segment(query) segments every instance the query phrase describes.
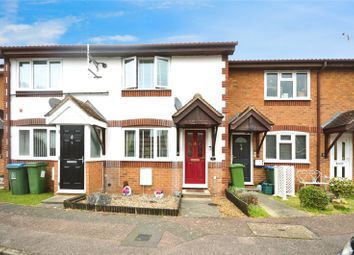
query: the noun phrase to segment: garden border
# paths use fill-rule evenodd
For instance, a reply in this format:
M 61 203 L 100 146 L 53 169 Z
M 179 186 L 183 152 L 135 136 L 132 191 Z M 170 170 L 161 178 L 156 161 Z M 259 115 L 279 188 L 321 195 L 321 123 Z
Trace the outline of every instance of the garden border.
M 226 189 L 225 190 L 225 194 L 227 199 L 231 202 L 237 207 L 246 215 L 249 217 L 250 216 L 249 212 L 249 208 L 248 204 L 243 201 L 230 192 Z
M 141 214 L 151 215 L 170 216 L 178 216 L 181 203 L 181 198 L 179 198 L 178 205 L 177 209 L 154 208 L 132 207 L 125 206 L 103 205 L 98 205 L 83 203 L 78 202 L 86 199 L 86 195 L 80 195 L 75 197 L 65 200 L 63 204 L 65 209 L 74 209 L 85 210 L 96 211 L 109 212 L 118 213 Z

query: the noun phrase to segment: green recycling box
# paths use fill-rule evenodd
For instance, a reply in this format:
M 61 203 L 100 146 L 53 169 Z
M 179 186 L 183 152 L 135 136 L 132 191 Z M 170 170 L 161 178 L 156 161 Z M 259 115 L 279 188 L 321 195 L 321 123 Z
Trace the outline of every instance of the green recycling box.
M 28 194 L 29 192 L 27 171 L 24 164 L 22 163 L 12 163 L 7 165 L 7 168 L 9 172 L 9 178 L 11 189 L 11 191 L 13 195 L 17 195 Z
M 36 163 L 29 163 L 25 164 L 26 169 L 27 167 L 29 185 L 29 189 L 31 194 L 39 194 L 44 192 L 46 188 L 46 168 L 48 164 L 43 162 L 40 162 Z
M 234 187 L 243 188 L 245 187 L 244 182 L 244 170 L 245 166 L 242 164 L 236 163 L 238 164 L 231 164 L 230 167 L 232 183 L 233 188 Z

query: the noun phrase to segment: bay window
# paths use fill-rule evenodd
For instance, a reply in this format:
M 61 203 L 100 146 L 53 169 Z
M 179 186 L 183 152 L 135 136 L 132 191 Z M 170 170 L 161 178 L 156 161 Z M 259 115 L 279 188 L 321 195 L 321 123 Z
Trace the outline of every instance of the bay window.
M 153 159 L 156 158 L 168 158 L 168 130 L 158 129 L 148 129 L 142 128 L 140 129 L 128 129 L 124 131 L 124 149 L 124 156 L 128 158 Z
M 124 87 L 126 89 L 159 89 L 168 87 L 169 65 L 169 59 L 162 57 L 132 57 L 130 58 L 123 59 Z
M 264 151 L 265 149 L 264 157 L 265 161 L 272 162 L 290 162 L 307 163 L 309 159 L 308 153 L 309 151 L 309 137 L 307 133 L 297 132 L 282 131 L 278 132 L 269 132 L 266 137 Z
M 297 72 L 290 71 L 286 71 L 278 72 L 274 71 L 265 72 L 265 82 L 264 80 L 265 88 L 265 99 L 270 100 L 292 100 L 301 99 L 306 100 L 310 98 L 309 91 L 310 81 L 309 76 L 310 76 L 309 72 L 305 71 L 295 71 Z
M 19 89 L 32 89 L 36 90 L 53 89 L 60 87 L 62 65 L 61 61 L 55 60 L 34 60 L 32 61 L 23 61 L 19 62 Z

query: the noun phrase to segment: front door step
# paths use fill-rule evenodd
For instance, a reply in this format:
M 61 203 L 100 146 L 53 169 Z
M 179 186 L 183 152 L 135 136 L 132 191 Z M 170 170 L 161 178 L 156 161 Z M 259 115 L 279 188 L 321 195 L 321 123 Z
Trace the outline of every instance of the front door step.
M 211 195 L 208 189 L 184 189 L 183 188 L 182 193 L 183 198 L 210 198 L 211 196 Z
M 78 195 L 56 195 L 54 196 L 49 198 L 42 201 L 41 202 L 41 203 L 46 204 L 63 204 L 63 202 L 67 199 L 73 198 L 74 197 Z

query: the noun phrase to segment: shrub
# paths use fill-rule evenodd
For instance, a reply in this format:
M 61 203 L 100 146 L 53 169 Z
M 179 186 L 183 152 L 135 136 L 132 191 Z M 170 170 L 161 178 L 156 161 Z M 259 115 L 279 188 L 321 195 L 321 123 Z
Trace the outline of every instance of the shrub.
M 249 193 L 243 193 L 239 195 L 239 198 L 247 204 L 250 205 L 256 205 L 258 204 L 258 200 L 257 196 L 253 195 L 255 194 Z
M 331 192 L 338 198 L 341 197 L 345 197 L 351 195 L 353 189 L 353 185 L 352 181 L 346 178 L 339 177 L 335 177 L 335 178 L 330 179 L 330 184 L 329 182 Z
M 298 191 L 301 206 L 311 208 L 321 209 L 321 210 L 325 209 L 329 202 L 329 200 L 327 196 L 325 191 L 320 188 L 316 186 L 307 186 L 303 188 L 302 188 Z

